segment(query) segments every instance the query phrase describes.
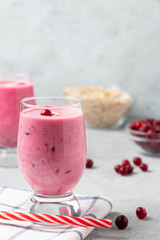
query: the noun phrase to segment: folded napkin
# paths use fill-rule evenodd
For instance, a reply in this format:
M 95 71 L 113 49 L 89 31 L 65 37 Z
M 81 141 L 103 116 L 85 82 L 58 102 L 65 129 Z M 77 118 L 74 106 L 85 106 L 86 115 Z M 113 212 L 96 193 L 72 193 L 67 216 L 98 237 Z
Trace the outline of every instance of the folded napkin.
M 53 240 L 51 239 L 60 240 L 82 240 L 95 228 L 91 227 L 87 227 L 65 226 L 42 226 L 28 222 L 10 221 L 0 220 L 0 240 L 14 240 L 12 239 L 21 240 L 35 239 L 42 240 Z M 25 206 L 26 203 L 32 194 L 31 190 L 24 190 L 4 187 L 0 187 L 0 211 L 6 211 L 11 212 L 20 211 L 24 212 Z M 89 196 L 75 195 L 79 201 L 81 208 L 82 213 L 82 217 L 103 218 L 109 213 L 112 208 L 112 204 L 108 199 L 104 197 L 94 196 Z

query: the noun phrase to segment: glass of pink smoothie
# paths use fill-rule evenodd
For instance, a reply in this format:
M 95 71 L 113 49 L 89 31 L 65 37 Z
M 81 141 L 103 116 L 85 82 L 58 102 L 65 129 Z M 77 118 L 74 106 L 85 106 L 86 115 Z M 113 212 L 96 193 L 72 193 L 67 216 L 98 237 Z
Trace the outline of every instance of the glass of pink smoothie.
M 18 129 L 19 119 L 20 107 L 20 103 L 23 98 L 28 97 L 34 96 L 33 83 L 30 81 L 25 77 L 16 77 L 18 78 L 4 79 L 0 79 L 0 166 L 6 167 L 10 167 L 17 166 L 17 160 L 16 151 L 17 143 Z
M 71 97 L 37 97 L 35 98 L 27 98 L 22 100 L 19 126 L 18 141 L 18 163 L 20 170 L 28 184 L 33 189 L 34 193 L 29 202 L 27 209 L 28 212 L 58 214 L 78 216 L 80 215 L 80 209 L 79 204 L 75 196 L 73 195 L 72 190 L 81 177 L 85 167 L 86 161 L 86 141 L 84 119 L 81 101 L 78 99 Z

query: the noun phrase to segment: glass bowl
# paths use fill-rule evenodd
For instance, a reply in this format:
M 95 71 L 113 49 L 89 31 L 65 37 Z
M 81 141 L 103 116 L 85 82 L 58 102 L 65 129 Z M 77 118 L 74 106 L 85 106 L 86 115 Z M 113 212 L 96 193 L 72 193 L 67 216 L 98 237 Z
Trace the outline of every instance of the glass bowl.
M 145 132 L 141 130 L 133 129 L 132 127 L 135 122 L 132 122 L 128 125 L 127 125 L 126 129 L 129 135 L 131 140 L 135 143 L 136 149 L 139 152 L 143 154 L 148 155 L 160 156 L 160 133 L 159 129 L 156 133 L 156 131 L 151 131 L 149 130 Z M 159 127 L 160 129 L 160 124 Z
M 68 87 L 64 89 L 64 93 L 69 96 L 77 97 L 81 99 L 83 103 L 84 114 L 85 120 L 88 126 L 92 127 L 105 128 L 117 128 L 121 126 L 124 122 L 125 116 L 133 101 L 129 94 L 125 92 L 118 89 L 112 89 L 102 87 L 82 86 L 84 87 L 80 87 L 74 88 Z

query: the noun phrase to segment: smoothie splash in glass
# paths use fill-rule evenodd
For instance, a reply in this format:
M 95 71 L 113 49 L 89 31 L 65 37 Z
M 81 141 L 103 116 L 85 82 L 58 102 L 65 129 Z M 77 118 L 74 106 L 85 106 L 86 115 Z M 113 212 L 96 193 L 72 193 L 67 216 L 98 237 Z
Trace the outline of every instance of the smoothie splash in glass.
M 25 77 L 16 77 L 18 78 L 10 79 L 0 79 L 0 166 L 9 167 L 13 166 L 17 166 L 16 153 L 18 130 L 19 119 L 20 105 L 21 100 L 26 97 L 30 97 L 34 96 L 33 83 L 30 81 Z
M 18 165 L 25 179 L 34 191 L 34 193 L 29 202 L 28 212 L 72 215 L 76 216 L 80 215 L 80 210 L 78 202 L 74 195 L 72 194 L 72 190 L 79 180 L 82 175 L 86 162 L 86 141 L 84 119 L 81 102 L 77 99 L 70 97 L 44 97 L 40 98 L 27 98 L 22 100 L 19 126 L 18 143 Z

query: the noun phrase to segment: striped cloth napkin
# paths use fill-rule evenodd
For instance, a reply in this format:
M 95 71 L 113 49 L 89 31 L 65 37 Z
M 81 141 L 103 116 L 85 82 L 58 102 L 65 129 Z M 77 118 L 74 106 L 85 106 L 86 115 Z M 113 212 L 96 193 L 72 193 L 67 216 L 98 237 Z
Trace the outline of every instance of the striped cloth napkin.
M 28 222 L 10 221 L 0 220 L 0 240 L 26 240 L 30 239 L 47 240 L 53 240 L 51 239 L 60 240 L 82 240 L 95 228 L 89 227 L 61 226 L 60 227 L 56 226 L 42 226 Z M 0 187 L 0 210 L 3 211 L 13 212 L 16 211 L 21 211 L 23 212 L 25 208 L 25 204 L 32 194 L 31 190 L 24 190 L 12 188 L 4 187 Z M 96 196 L 85 196 L 75 195 L 79 201 L 81 208 L 83 217 L 103 218 L 109 213 L 112 208 L 112 204 L 107 198 Z

